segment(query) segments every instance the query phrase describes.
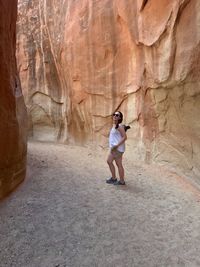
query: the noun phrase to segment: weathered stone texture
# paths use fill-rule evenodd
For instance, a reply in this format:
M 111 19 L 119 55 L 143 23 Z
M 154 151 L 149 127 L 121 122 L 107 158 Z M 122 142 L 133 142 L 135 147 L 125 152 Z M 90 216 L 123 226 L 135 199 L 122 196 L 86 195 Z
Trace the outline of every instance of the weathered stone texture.
M 3 197 L 16 187 L 25 177 L 26 153 L 26 110 L 21 91 L 20 83 L 17 71 L 15 54 L 16 46 L 16 30 L 17 8 L 17 0 L 9 0 L 7 1 L 0 1 L 0 79 L 0 199 Z
M 31 134 L 35 139 L 65 141 L 83 142 L 94 140 L 106 145 L 107 132 L 110 125 L 110 116 L 114 110 L 119 109 L 124 113 L 127 123 L 131 124 L 132 129 L 129 133 L 129 142 L 133 158 L 146 159 L 147 162 L 159 162 L 168 163 L 172 166 L 198 173 L 200 168 L 200 81 L 199 74 L 200 64 L 199 60 L 200 52 L 199 44 L 200 38 L 200 2 L 196 0 L 139 0 L 135 1 L 127 0 L 108 0 L 94 1 L 90 0 L 76 1 L 72 0 L 54 1 L 33 0 L 31 1 L 19 0 L 18 43 L 18 64 L 29 112 Z

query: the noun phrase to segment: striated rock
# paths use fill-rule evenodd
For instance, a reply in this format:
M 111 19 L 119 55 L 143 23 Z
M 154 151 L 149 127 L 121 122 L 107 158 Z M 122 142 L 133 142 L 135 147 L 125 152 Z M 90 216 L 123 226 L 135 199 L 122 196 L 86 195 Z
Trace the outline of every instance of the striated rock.
M 0 84 L 0 199 L 3 197 L 16 187 L 25 177 L 26 163 L 26 110 L 21 91 L 20 83 L 17 71 L 15 54 L 16 46 L 16 30 L 17 8 L 17 0 L 10 0 L 8 1 L 0 1 L 0 37 L 1 35 L 0 44 Z
M 200 50 L 199 46 L 200 36 L 199 26 L 200 18 L 200 2 L 196 0 L 142 0 L 132 1 L 128 0 L 76 1 L 71 0 L 55 1 L 32 0 L 32 1 L 19 0 L 18 39 L 17 48 L 18 66 L 29 114 L 30 132 L 34 139 L 67 142 L 81 142 L 98 141 L 101 145 L 106 145 L 107 139 L 107 133 L 110 126 L 110 116 L 114 110 L 120 109 L 124 113 L 127 123 L 131 125 L 133 129 L 129 133 L 129 152 L 134 159 L 143 159 L 147 162 L 162 162 L 186 171 L 191 170 L 198 175 L 200 168 L 200 120 L 199 116 L 200 106 L 200 80 L 199 76 L 200 62 Z

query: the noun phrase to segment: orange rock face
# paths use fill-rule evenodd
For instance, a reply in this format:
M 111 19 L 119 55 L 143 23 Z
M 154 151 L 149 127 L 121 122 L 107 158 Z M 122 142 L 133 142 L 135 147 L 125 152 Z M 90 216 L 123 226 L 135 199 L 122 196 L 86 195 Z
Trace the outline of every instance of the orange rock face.
M 16 187 L 25 177 L 26 153 L 26 111 L 21 90 L 19 78 L 17 72 L 15 53 L 16 45 L 16 29 L 17 7 L 17 1 L 13 0 L 7 1 L 0 1 L 0 37 L 1 35 L 0 44 L 0 84 L 0 199 L 3 197 Z
M 107 133 L 110 126 L 110 116 L 114 110 L 120 109 L 125 114 L 125 122 L 133 127 L 129 132 L 129 149 L 133 158 L 143 159 L 149 162 L 162 162 L 186 171 L 191 170 L 198 175 L 200 168 L 200 80 L 199 76 L 200 62 L 200 50 L 199 46 L 200 36 L 199 26 L 200 18 L 200 2 L 196 0 L 141 0 L 131 1 L 127 0 L 75 1 L 52 1 L 34 0 L 30 2 L 19 0 L 18 41 L 17 49 L 18 57 L 18 65 L 29 113 L 30 132 L 34 139 L 78 142 L 97 141 L 103 145 L 107 143 Z

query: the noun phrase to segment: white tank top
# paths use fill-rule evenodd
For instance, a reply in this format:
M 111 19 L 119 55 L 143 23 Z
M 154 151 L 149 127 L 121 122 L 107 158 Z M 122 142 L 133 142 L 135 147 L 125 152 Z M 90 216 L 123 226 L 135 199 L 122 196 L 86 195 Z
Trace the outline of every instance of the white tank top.
M 118 129 L 115 129 L 115 126 L 113 126 L 110 132 L 109 139 L 109 147 L 111 148 L 116 145 L 118 145 L 118 144 L 122 139 L 122 138 L 121 134 Z M 123 152 L 125 151 L 125 141 L 124 143 L 120 145 L 117 149 L 118 151 Z M 120 125 L 119 125 L 119 127 L 124 127 Z

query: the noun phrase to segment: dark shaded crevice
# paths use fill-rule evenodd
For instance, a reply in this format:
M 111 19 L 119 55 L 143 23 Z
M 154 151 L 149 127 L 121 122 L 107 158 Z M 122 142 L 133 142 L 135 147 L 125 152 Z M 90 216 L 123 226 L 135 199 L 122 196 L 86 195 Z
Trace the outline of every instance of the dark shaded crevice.
M 144 0 L 141 6 L 140 11 L 142 11 L 145 7 L 148 2 L 148 0 Z

